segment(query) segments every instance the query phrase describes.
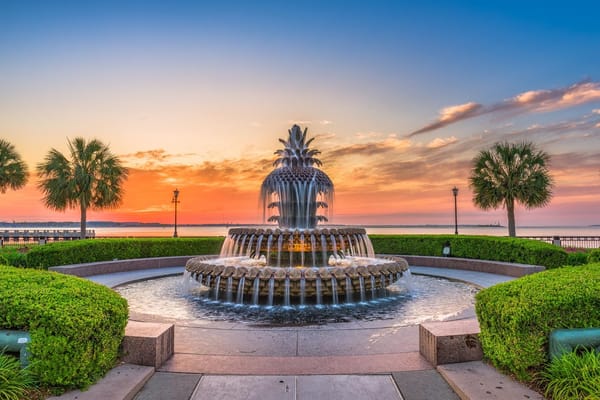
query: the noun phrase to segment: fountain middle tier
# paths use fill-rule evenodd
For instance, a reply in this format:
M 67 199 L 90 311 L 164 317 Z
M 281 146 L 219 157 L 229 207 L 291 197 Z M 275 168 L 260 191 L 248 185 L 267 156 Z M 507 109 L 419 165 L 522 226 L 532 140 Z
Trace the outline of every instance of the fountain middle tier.
M 335 304 L 337 298 L 351 298 L 352 293 L 356 293 L 356 299 L 361 298 L 366 293 L 371 293 L 372 297 L 399 279 L 408 268 L 407 262 L 399 257 L 390 257 L 372 258 L 351 256 L 342 259 L 331 257 L 331 265 L 326 267 L 275 267 L 267 266 L 264 257 L 256 259 L 244 256 L 223 258 L 199 257 L 188 260 L 185 270 L 201 284 L 210 288 L 215 298 L 228 300 L 237 299 L 238 303 L 243 303 L 245 299 L 256 299 L 260 297 L 269 299 L 267 304 L 302 304 L 304 300 L 309 298 L 316 299 L 330 299 Z
M 224 258 L 245 256 L 251 258 L 265 257 L 266 265 L 277 267 L 313 267 L 328 266 L 330 257 L 341 258 L 348 256 L 368 257 L 373 259 L 374 255 L 373 248 L 364 228 L 354 227 L 332 227 L 307 229 L 266 228 L 251 227 L 230 229 L 219 256 Z

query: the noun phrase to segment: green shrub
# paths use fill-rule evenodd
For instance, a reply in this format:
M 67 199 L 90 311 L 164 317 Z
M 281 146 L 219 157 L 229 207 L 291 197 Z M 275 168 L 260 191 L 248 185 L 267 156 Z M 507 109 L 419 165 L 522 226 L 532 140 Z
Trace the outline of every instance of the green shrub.
M 600 249 L 595 249 L 591 251 L 588 256 L 588 263 L 595 263 L 600 262 Z
M 456 257 L 500 261 L 536 265 L 541 265 L 547 268 L 555 268 L 565 265 L 568 257 L 566 252 L 561 248 L 541 241 L 517 238 L 484 236 L 446 235 L 369 235 L 377 254 L 396 254 L 434 256 L 442 256 L 442 248 L 446 242 L 450 243 L 452 256 Z
M 546 361 L 549 334 L 553 329 L 600 327 L 600 264 L 591 264 L 583 266 L 550 270 L 527 276 L 482 290 L 476 296 L 476 311 L 481 330 L 480 338 L 484 354 L 496 367 L 516 374 L 520 379 L 529 380 L 533 371 L 540 368 Z
M 33 387 L 35 382 L 28 369 L 22 369 L 19 360 L 12 356 L 5 354 L 0 350 L 0 399 L 5 400 L 18 400 L 24 398 L 27 390 Z
M 223 241 L 223 237 L 205 237 L 201 238 L 158 238 L 94 239 L 59 242 L 34 247 L 27 254 L 27 266 L 35 268 L 47 268 L 53 266 L 123 259 L 175 256 L 214 254 L 219 253 Z
M 574 266 L 584 265 L 588 263 L 588 259 L 589 255 L 587 252 L 578 251 L 576 252 L 568 252 L 567 255 L 568 255 L 566 263 L 567 265 Z
M 30 356 L 30 369 L 39 382 L 46 385 L 60 387 L 86 387 L 105 374 L 115 364 L 128 316 L 127 301 L 108 288 L 83 279 L 51 272 L 0 266 L 0 329 L 12 329 L 29 331 L 31 339 L 28 349 Z
M 600 399 L 600 353 L 592 350 L 586 350 L 582 352 L 577 351 L 563 354 L 562 356 L 551 361 L 539 375 L 539 381 L 545 388 L 545 395 L 555 400 L 586 399 Z
M 430 235 L 371 235 L 370 237 L 376 252 L 382 254 L 402 254 L 440 256 L 444 242 L 450 242 L 452 250 L 452 256 L 477 259 L 482 259 L 538 265 L 553 268 L 567 264 L 567 253 L 561 248 L 539 241 L 515 238 L 482 236 Z M 202 238 L 139 238 L 117 239 L 93 239 L 51 243 L 46 245 L 33 247 L 26 255 L 26 265 L 35 268 L 47 268 L 52 266 L 123 259 L 188 255 L 218 254 L 224 239 L 220 237 L 204 237 Z M 9 260 L 9 265 L 23 265 L 22 260 L 13 261 Z
M 5 246 L 0 249 L 0 264 L 6 265 L 10 265 L 18 267 L 22 267 L 26 266 L 26 255 L 22 252 L 20 252 L 18 248 Z

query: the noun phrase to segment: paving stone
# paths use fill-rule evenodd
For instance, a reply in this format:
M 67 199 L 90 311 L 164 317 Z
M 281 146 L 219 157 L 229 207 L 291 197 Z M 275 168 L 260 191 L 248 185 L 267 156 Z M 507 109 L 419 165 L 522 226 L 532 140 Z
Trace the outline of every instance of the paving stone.
M 392 373 L 392 376 L 405 400 L 459 400 L 459 398 L 439 373 L 434 370 L 423 370 L 421 371 L 408 371 Z
M 225 376 L 205 375 L 201 379 L 197 387 L 190 400 L 295 400 L 296 390 L 295 376 Z
M 47 400 L 98 400 L 102 399 L 119 400 L 131 400 L 135 395 L 154 373 L 154 367 L 126 364 L 122 364 L 108 372 L 106 376 L 90 387 L 87 391 L 74 390 L 57 397 L 51 397 Z
M 175 326 L 175 352 L 212 355 L 218 355 L 281 356 L 295 356 L 297 351 L 297 331 L 263 330 L 226 330 Z
M 494 368 L 480 361 L 472 361 L 472 362 L 449 364 L 438 366 L 437 369 L 461 398 L 477 400 L 544 400 L 543 396 L 524 385 L 499 372 Z
M 173 373 L 156 372 L 152 377 L 145 385 L 133 400 L 188 400 L 192 394 L 201 377 L 201 374 Z
M 345 400 L 349 399 L 358 400 L 369 400 L 373 399 L 382 400 L 403 400 L 395 384 L 390 375 L 317 375 L 313 376 L 297 376 L 297 400 L 304 400 L 325 399 L 330 400 Z
M 363 329 L 326 330 L 322 331 L 308 330 L 302 330 L 298 332 L 298 356 L 316 356 L 346 354 L 359 355 L 364 355 L 398 353 L 414 351 L 419 346 L 418 339 L 418 326 L 408 327 Z
M 379 374 L 394 371 L 421 370 L 433 368 L 418 352 L 405 352 L 407 353 L 353 356 L 291 357 L 231 356 L 219 356 L 188 354 L 176 354 L 172 357 L 159 369 L 163 372 L 182 372 L 221 375 L 310 375 L 321 374 L 325 375 L 344 374 Z

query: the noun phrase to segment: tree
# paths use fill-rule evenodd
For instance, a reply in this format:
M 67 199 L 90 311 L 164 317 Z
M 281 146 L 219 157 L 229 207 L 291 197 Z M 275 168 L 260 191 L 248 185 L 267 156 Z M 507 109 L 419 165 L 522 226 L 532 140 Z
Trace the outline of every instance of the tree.
M 13 145 L 3 139 L 0 139 L 0 193 L 5 193 L 9 189 L 16 190 L 22 187 L 26 184 L 28 177 L 28 170 L 27 166 L 15 149 Z
M 40 179 L 38 186 L 43 193 L 45 205 L 51 209 L 62 211 L 68 208 L 79 208 L 81 213 L 81 239 L 85 238 L 88 209 L 97 210 L 117 207 L 122 201 L 123 191 L 123 184 L 127 177 L 128 171 L 117 157 L 111 153 L 108 147 L 98 140 L 94 139 L 87 142 L 84 138 L 78 137 L 68 142 L 70 153 L 70 159 L 55 149 L 51 149 L 42 163 L 37 165 L 37 172 Z
M 528 142 L 516 143 L 500 142 L 493 145 L 490 149 L 481 151 L 473 160 L 473 166 L 469 180 L 470 186 L 474 193 L 473 201 L 475 205 L 484 210 L 493 209 L 503 206 L 507 211 L 509 236 L 516 237 L 515 220 L 515 202 L 520 203 L 528 209 L 545 206 L 549 203 L 552 196 L 553 181 L 548 170 L 549 154 L 537 149 L 534 144 Z

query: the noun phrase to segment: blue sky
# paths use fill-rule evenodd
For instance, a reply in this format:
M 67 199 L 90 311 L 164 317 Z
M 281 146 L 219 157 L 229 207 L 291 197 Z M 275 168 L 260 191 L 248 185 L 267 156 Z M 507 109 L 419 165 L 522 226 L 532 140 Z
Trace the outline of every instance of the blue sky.
M 472 207 L 467 181 L 469 163 L 477 151 L 499 140 L 531 140 L 551 154 L 557 185 L 553 202 L 543 210 L 521 211 L 517 218 L 527 224 L 592 223 L 600 198 L 600 162 L 596 161 L 600 120 L 600 6 L 593 2 L 426 2 L 372 1 L 220 2 L 0 1 L 0 135 L 14 144 L 33 168 L 51 147 L 66 150 L 66 139 L 81 135 L 100 138 L 127 161 L 138 181 L 163 188 L 186 184 L 188 193 L 216 195 L 216 189 L 236 192 L 245 202 L 225 207 L 250 209 L 250 214 L 237 213 L 228 218 L 254 222 L 256 196 L 269 159 L 292 122 L 307 126 L 326 162 L 323 168 L 335 181 L 340 222 L 446 223 L 452 214 L 440 202 L 450 186 L 459 185 L 465 224 L 502 220 L 504 212 L 488 213 Z M 45 214 L 32 178 L 29 189 L 3 196 L 7 204 L 27 204 L 28 209 L 0 212 L 0 219 L 24 219 Z M 124 218 L 161 219 L 169 204 L 162 200 L 142 205 L 137 184 L 122 208 Z M 190 222 L 209 222 L 226 212 L 222 208 L 189 204 Z M 220 177 L 219 189 L 200 176 Z

